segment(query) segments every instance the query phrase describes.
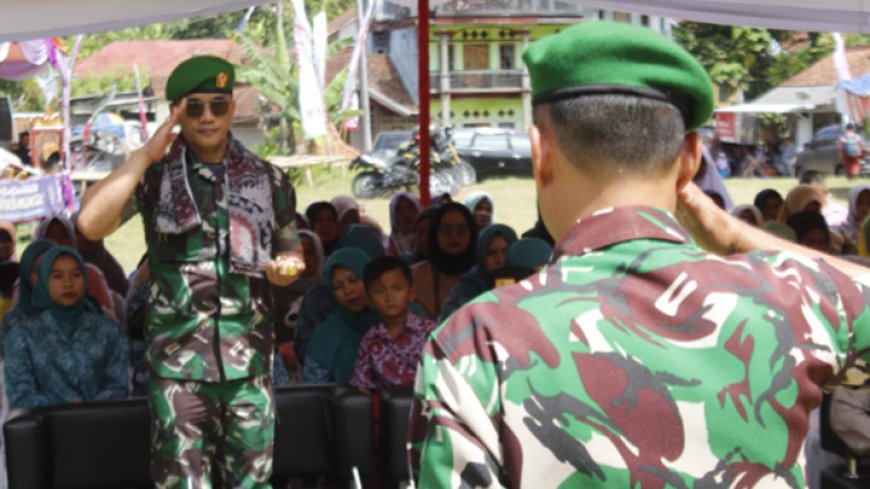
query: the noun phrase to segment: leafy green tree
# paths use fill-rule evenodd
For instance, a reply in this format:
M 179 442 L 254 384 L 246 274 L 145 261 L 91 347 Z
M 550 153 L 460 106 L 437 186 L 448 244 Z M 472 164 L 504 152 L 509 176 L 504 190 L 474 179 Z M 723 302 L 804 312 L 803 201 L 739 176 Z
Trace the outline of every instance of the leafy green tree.
M 275 16 L 275 25 L 272 38 L 268 44 L 273 48 L 269 50 L 263 50 L 251 39 L 244 34 L 239 38 L 252 64 L 237 66 L 238 79 L 254 87 L 266 101 L 261 108 L 260 122 L 262 127 L 267 128 L 277 126 L 277 130 L 267 130 L 267 142 L 261 149 L 264 157 L 277 153 L 287 154 L 296 147 L 301 120 L 298 97 L 298 73 L 296 60 L 292 54 L 292 42 L 285 29 L 285 17 L 280 3 Z M 342 90 L 347 77 L 347 68 L 336 76 L 325 88 L 325 101 L 330 123 L 336 124 L 345 118 L 360 113 L 356 111 L 341 111 Z M 328 57 L 348 46 L 353 41 L 347 39 L 330 44 L 328 48 Z
M 742 90 L 746 99 L 755 98 L 806 68 L 811 64 L 831 52 L 833 46 L 829 35 L 812 33 L 805 36 L 794 32 L 762 29 L 753 27 L 718 25 L 693 22 L 681 22 L 673 31 L 675 40 L 682 45 L 701 62 L 713 82 L 727 90 L 729 94 Z M 792 46 L 794 38 L 806 39 L 802 46 Z

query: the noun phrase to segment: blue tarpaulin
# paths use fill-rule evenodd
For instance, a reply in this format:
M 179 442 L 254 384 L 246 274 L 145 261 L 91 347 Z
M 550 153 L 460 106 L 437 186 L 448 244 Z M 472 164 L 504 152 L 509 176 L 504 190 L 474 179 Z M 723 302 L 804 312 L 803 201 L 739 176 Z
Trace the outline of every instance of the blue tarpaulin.
M 838 83 L 838 88 L 841 88 L 854 95 L 861 96 L 866 96 L 870 95 L 870 74 L 865 74 L 849 80 L 843 80 Z

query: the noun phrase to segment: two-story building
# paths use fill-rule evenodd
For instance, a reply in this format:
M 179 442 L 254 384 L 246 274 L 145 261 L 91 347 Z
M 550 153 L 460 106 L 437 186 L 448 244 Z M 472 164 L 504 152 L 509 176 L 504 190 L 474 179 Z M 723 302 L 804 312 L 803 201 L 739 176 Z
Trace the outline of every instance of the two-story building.
M 608 11 L 555 0 L 451 0 L 436 7 L 431 17 L 429 48 L 430 106 L 433 121 L 451 127 L 471 127 L 490 126 L 525 130 L 531 123 L 531 93 L 528 75 L 520 55 L 528 44 L 578 22 L 609 20 L 647 26 L 670 37 L 671 22 L 667 18 L 639 14 Z M 379 70 L 401 80 L 400 97 L 418 107 L 418 58 L 416 10 L 387 1 L 377 3 L 371 31 L 367 41 L 367 53 L 380 64 L 389 63 L 389 70 Z M 405 111 L 392 117 L 382 100 L 375 100 L 380 94 L 376 87 L 384 81 L 369 76 L 369 87 L 375 87 L 375 94 L 369 96 L 373 103 L 373 131 L 415 126 L 416 120 Z M 349 12 L 331 24 L 332 40 L 356 33 L 356 16 Z

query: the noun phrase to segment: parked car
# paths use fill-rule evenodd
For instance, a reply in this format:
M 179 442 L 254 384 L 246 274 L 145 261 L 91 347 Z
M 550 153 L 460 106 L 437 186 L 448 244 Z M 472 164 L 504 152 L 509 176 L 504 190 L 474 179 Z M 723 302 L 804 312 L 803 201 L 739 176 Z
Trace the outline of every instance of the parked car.
M 412 131 L 383 131 L 378 134 L 373 142 L 372 150 L 364 154 L 378 160 L 386 162 L 396 155 L 397 150 L 401 144 L 411 140 L 412 136 Z
M 808 170 L 816 170 L 828 175 L 845 175 L 845 170 L 839 152 L 839 140 L 845 131 L 841 126 L 834 124 L 822 128 L 814 135 L 812 139 L 797 156 L 794 165 L 794 175 L 800 177 L 802 173 Z M 860 165 L 859 174 L 864 175 L 870 175 L 870 163 L 868 159 L 870 152 L 866 140 L 863 144 L 864 150 L 864 157 Z
M 507 176 L 532 176 L 530 143 L 527 134 L 509 129 L 486 128 L 462 129 L 452 130 L 452 138 L 459 155 L 474 167 L 478 180 L 492 177 Z

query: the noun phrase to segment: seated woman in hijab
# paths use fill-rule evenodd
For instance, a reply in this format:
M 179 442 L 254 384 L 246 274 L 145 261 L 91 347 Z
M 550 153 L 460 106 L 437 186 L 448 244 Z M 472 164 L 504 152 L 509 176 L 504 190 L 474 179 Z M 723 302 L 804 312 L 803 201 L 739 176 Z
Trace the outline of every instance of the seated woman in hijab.
M 46 218 L 38 224 L 33 233 L 33 240 L 48 239 L 60 245 L 78 248 L 77 232 L 71 220 L 63 215 L 58 214 Z M 86 261 L 86 266 L 88 274 L 87 292 L 99 301 L 103 308 L 104 312 L 108 313 L 113 319 L 117 319 L 115 311 L 115 303 L 111 289 L 105 276 L 98 266 Z
M 448 295 L 438 320 L 442 322 L 454 312 L 471 300 L 482 293 L 490 289 L 491 283 L 490 272 L 504 265 L 510 246 L 517 241 L 517 236 L 514 230 L 508 226 L 501 224 L 491 224 L 479 232 L 476 250 L 476 263 L 472 269 L 461 277 L 458 284 L 452 289 Z
M 762 214 L 758 208 L 750 204 L 742 204 L 731 209 L 730 213 L 734 216 L 756 227 L 761 227 L 764 221 Z
M 525 237 L 515 242 L 509 247 L 505 261 L 504 266 L 490 272 L 491 282 L 488 286 L 495 288 L 512 285 L 539 271 L 549 263 L 554 248 L 545 240 L 533 237 Z
M 2 337 L 8 335 L 12 328 L 41 310 L 32 302 L 33 288 L 38 281 L 38 266 L 42 255 L 49 249 L 57 245 L 51 240 L 37 240 L 32 242 L 27 246 L 22 254 L 19 266 L 19 272 L 17 302 L 13 303 L 15 307 L 3 316 L 2 331 Z
M 57 246 L 45 251 L 39 266 L 39 280 L 33 290 L 33 303 L 43 311 L 27 319 L 9 333 L 5 345 L 5 375 L 7 396 L 12 407 L 17 408 L 126 398 L 128 394 L 128 343 L 117 323 L 88 311 L 85 289 L 86 271 L 84 261 L 74 248 Z
M 295 329 L 293 349 L 300 364 L 304 365 L 307 346 L 315 329 L 329 317 L 337 306 L 332 288 L 328 280 L 308 288 L 300 303 Z M 381 240 L 373 229 L 357 224 L 350 227 L 336 242 L 336 250 L 354 248 L 362 251 L 368 256 L 373 259 L 384 256 L 384 251 Z
M 831 253 L 831 237 L 829 228 L 823 216 L 817 212 L 808 210 L 799 212 L 788 218 L 787 225 L 792 228 L 795 232 L 797 243 L 812 249 L 827 253 Z
M 465 200 L 465 206 L 471 211 L 478 229 L 481 230 L 495 221 L 495 216 L 493 199 L 489 193 L 481 191 L 477 191 L 468 195 Z
M 848 199 L 848 211 L 846 219 L 836 230 L 842 235 L 845 241 L 845 246 L 849 253 L 858 253 L 858 236 L 861 225 L 870 212 L 870 185 L 866 184 L 859 184 L 852 187 L 849 192 Z
M 756 195 L 753 202 L 754 206 L 761 211 L 763 222 L 772 221 L 777 220 L 781 209 L 784 203 L 784 199 L 780 193 L 774 189 L 764 189 Z
M 362 212 L 359 204 L 353 197 L 341 195 L 333 198 L 330 202 L 335 210 L 337 215 L 338 231 L 339 236 L 343 235 L 352 224 L 359 224 Z
M 412 192 L 401 192 L 394 195 L 389 203 L 391 233 L 385 246 L 388 255 L 401 257 L 412 255 L 417 251 L 417 235 L 415 231 L 415 222 L 422 209 L 419 199 Z
M 508 250 L 505 265 L 513 267 L 522 267 L 534 272 L 540 271 L 549 261 L 554 247 L 543 239 L 531 237 L 532 238 L 523 238 L 512 244 Z
M 305 214 L 310 225 L 310 229 L 316 233 L 320 239 L 324 252 L 327 257 L 335 250 L 336 243 L 339 236 L 338 229 L 338 216 L 336 210 L 329 202 L 323 201 L 312 202 L 306 209 Z
M 402 257 L 411 265 L 421 262 L 429 258 L 428 236 L 431 223 L 437 211 L 438 207 L 429 207 L 421 211 L 415 220 L 413 229 L 415 237 L 415 251 L 410 254 L 403 254 Z
M 817 212 L 821 214 L 823 203 L 822 197 L 815 188 L 807 185 L 798 185 L 790 190 L 787 194 L 784 202 L 780 210 L 778 218 L 779 222 L 787 223 L 789 217 L 799 212 L 807 210 Z
M 324 279 L 331 287 L 338 306 L 326 320 L 316 328 L 307 347 L 302 374 L 302 382 L 306 384 L 328 383 L 332 382 L 345 384 L 350 381 L 358 355 L 360 341 L 365 334 L 379 319 L 377 313 L 369 307 L 363 279 L 364 268 L 372 259 L 357 248 L 344 248 L 337 251 L 327 260 L 324 273 Z
M 450 292 L 460 279 L 475 263 L 475 254 L 477 238 L 477 227 L 471 213 L 463 204 L 449 203 L 438 208 L 429 228 L 428 243 L 429 259 L 412 266 L 413 283 L 415 288 L 417 301 L 421 304 L 428 318 L 434 319 L 441 316 L 443 306 Z

